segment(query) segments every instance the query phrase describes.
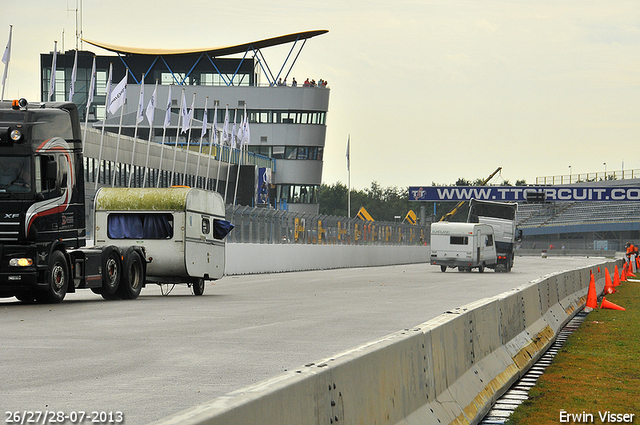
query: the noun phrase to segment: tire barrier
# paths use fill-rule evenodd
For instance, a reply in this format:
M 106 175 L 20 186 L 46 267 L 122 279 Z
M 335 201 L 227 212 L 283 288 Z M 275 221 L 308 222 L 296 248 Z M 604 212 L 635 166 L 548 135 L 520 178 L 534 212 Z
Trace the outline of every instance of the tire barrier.
M 559 331 L 585 305 L 591 270 L 594 275 L 598 294 L 604 290 L 604 270 L 622 262 L 610 260 L 593 267 L 566 271 L 549 275 L 494 297 L 483 299 L 449 311 L 414 328 L 401 331 L 319 362 L 313 363 L 168 417 L 153 423 L 157 425 L 198 425 L 274 424 L 283 425 L 316 424 L 400 424 L 404 425 L 445 424 L 477 424 L 490 409 L 493 403 L 517 381 L 553 342 Z

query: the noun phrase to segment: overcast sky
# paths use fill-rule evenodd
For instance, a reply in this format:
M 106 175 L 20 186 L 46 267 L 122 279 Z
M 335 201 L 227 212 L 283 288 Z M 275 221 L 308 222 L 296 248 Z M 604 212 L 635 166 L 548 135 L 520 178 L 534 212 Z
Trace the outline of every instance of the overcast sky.
M 308 40 L 292 74 L 300 82 L 307 77 L 327 80 L 331 89 L 323 174 L 323 183 L 347 182 L 345 153 L 347 138 L 351 137 L 351 187 L 364 190 L 375 180 L 384 187 L 454 183 L 460 177 L 472 180 L 486 177 L 501 165 L 503 178 L 513 183 L 520 178 L 535 184 L 535 177 L 605 171 L 624 170 L 640 169 L 640 1 L 636 0 L 470 0 L 323 1 L 265 2 L 261 0 L 222 2 L 152 0 L 148 2 L 83 0 L 83 36 L 88 39 L 125 46 L 175 48 L 225 46 L 306 30 L 327 29 L 327 34 Z M 67 50 L 75 48 L 75 0 L 1 0 L 0 46 L 4 47 L 13 24 L 13 46 L 5 97 L 39 100 L 39 54 L 53 50 L 54 39 Z M 290 46 L 263 50 L 268 61 L 280 65 Z M 84 48 L 103 55 L 108 53 L 85 43 Z

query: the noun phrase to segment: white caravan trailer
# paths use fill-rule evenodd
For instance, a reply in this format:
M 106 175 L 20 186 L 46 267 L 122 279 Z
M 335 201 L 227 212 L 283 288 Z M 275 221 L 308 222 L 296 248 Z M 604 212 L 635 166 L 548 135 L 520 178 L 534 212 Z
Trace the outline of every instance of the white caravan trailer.
M 495 269 L 497 262 L 496 248 L 494 242 L 494 231 L 490 225 L 473 223 L 440 222 L 431 224 L 431 252 L 430 260 L 432 265 L 440 265 L 442 273 L 446 271 L 447 267 L 456 268 L 460 271 L 469 271 L 473 268 L 477 268 L 479 272 L 483 272 L 485 268 Z
M 94 238 L 96 244 L 107 244 L 121 246 L 129 246 L 133 244 L 144 246 L 147 256 L 146 283 L 185 283 L 192 286 L 195 294 L 200 295 L 204 292 L 204 280 L 215 280 L 223 277 L 225 264 L 225 236 L 233 227 L 225 218 L 225 205 L 220 194 L 199 189 L 184 187 L 166 188 L 101 188 L 96 192 Z

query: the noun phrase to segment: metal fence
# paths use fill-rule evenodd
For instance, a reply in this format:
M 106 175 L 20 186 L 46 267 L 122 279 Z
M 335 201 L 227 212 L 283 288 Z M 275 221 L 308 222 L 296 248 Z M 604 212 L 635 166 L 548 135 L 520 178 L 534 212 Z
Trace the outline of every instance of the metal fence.
M 338 244 L 415 245 L 424 244 L 428 239 L 430 227 L 390 222 L 366 222 L 360 219 L 317 214 L 302 213 L 271 209 L 227 205 L 226 218 L 234 224 L 235 228 L 227 237 L 227 242 L 279 244 L 283 243 L 312 244 Z

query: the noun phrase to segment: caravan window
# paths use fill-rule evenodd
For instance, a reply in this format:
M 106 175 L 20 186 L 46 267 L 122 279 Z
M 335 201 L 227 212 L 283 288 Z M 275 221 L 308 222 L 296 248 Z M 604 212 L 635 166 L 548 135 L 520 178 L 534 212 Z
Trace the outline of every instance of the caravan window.
M 202 234 L 206 235 L 210 233 L 210 222 L 209 218 L 203 217 L 202 218 Z
M 468 245 L 468 237 L 466 236 L 450 236 L 450 244 L 453 245 Z
M 485 238 L 486 238 L 485 242 L 485 246 L 493 246 L 493 235 L 486 235 Z
M 110 239 L 171 239 L 173 236 L 173 216 L 169 213 L 113 213 L 108 215 L 107 226 L 107 234 Z

